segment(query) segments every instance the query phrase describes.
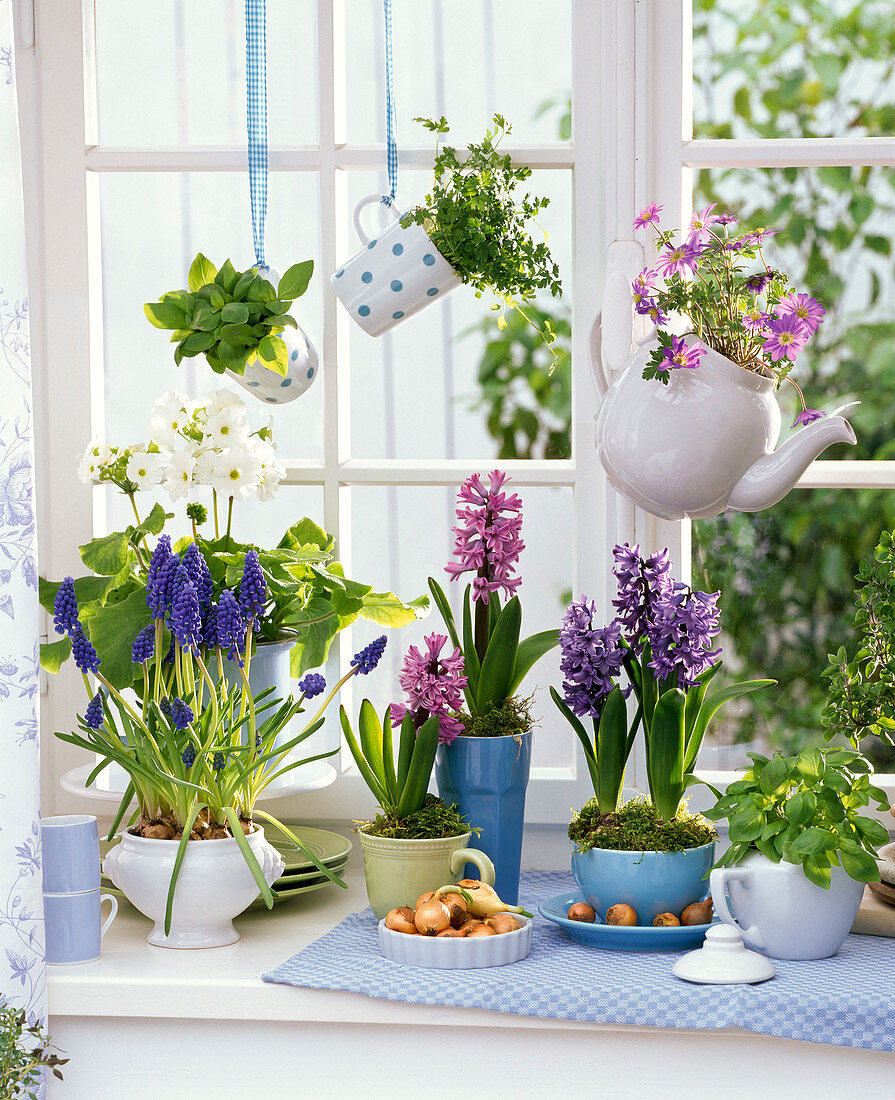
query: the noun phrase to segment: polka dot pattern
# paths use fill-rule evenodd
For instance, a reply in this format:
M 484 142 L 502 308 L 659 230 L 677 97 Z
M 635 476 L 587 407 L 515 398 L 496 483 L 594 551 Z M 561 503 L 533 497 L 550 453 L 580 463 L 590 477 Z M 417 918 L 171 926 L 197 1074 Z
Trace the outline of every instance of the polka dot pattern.
M 427 266 L 433 266 L 435 263 L 435 256 L 431 253 L 426 253 L 423 257 L 423 263 Z
M 390 289 L 394 292 L 400 292 L 403 288 L 403 283 L 399 280 L 396 279 L 391 281 L 390 285 Z
M 358 307 L 358 314 L 363 317 L 366 317 L 370 315 L 370 306 L 363 304 Z
M 439 289 L 436 287 L 430 287 L 426 292 L 427 296 L 432 297 L 436 296 L 439 292 Z
M 403 254 L 404 248 L 401 243 L 396 243 L 392 249 L 393 254 L 397 256 Z
M 372 282 L 373 276 L 370 271 L 364 271 L 361 276 L 361 280 L 364 284 L 368 284 Z

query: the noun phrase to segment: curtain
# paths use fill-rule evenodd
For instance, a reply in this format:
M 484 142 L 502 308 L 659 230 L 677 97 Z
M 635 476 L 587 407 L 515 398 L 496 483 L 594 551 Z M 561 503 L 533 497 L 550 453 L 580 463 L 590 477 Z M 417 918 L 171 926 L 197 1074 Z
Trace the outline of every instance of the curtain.
M 46 984 L 40 856 L 38 618 L 30 357 L 20 150 L 17 120 L 11 2 L 0 0 L 0 994 L 26 1011 L 31 1022 L 46 1023 Z

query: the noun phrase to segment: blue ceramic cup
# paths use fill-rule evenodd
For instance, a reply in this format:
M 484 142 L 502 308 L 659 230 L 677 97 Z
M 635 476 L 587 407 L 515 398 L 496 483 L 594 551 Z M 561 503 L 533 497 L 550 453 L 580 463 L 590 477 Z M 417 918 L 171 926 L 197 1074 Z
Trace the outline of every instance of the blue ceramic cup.
M 49 894 L 77 893 L 98 890 L 100 886 L 100 867 L 99 842 L 97 818 L 89 815 L 62 815 L 42 819 L 41 824 L 43 891 Z
M 100 940 L 110 926 L 118 911 L 118 901 L 113 895 L 101 895 L 98 889 L 81 893 L 59 894 L 44 894 L 45 937 L 46 943 L 46 963 L 60 965 L 88 962 L 100 959 Z M 101 925 L 101 906 L 103 901 L 110 901 L 112 908 L 109 917 Z

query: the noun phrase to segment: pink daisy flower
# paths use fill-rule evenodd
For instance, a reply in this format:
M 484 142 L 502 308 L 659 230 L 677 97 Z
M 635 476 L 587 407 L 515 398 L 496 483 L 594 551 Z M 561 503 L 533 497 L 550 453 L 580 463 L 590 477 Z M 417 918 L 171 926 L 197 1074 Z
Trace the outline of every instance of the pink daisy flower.
M 663 357 L 671 369 L 694 369 L 699 367 L 701 358 L 705 353 L 705 349 L 697 344 L 689 348 L 684 339 L 680 337 L 673 336 L 671 346 L 664 348 Z
M 775 308 L 779 317 L 795 317 L 802 325 L 808 335 L 813 335 L 817 330 L 822 322 L 826 312 L 816 300 L 804 293 L 798 294 L 793 293 L 779 300 Z
M 634 230 L 644 228 L 649 224 L 658 224 L 660 212 L 663 208 L 661 204 L 653 203 L 646 208 L 642 210 L 634 220 L 633 225 Z
M 666 277 L 673 273 L 685 273 L 688 269 L 691 273 L 695 272 L 701 250 L 696 242 L 692 238 L 687 241 L 669 249 L 659 257 L 659 270 Z
M 771 356 L 771 361 L 775 362 L 784 357 L 794 360 L 802 349 L 807 338 L 807 334 L 801 321 L 793 315 L 779 318 L 771 318 L 768 323 L 768 335 L 764 336 L 764 351 Z
M 717 204 L 713 203 L 693 215 L 689 226 L 691 237 L 695 237 L 697 241 L 701 241 L 704 235 L 711 227 L 719 222 L 720 218 L 712 214 Z

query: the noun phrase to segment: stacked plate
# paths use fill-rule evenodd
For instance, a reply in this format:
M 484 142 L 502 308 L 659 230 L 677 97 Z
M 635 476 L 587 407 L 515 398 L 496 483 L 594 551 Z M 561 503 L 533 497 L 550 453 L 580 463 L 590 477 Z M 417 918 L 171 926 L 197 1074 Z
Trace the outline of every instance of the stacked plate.
M 308 892 L 332 885 L 331 881 L 293 841 L 273 825 L 267 824 L 265 828 L 265 838 L 278 850 L 286 865 L 282 875 L 272 886 L 277 895 L 274 899 L 275 904 Z M 326 830 L 298 825 L 288 825 L 290 829 L 326 868 L 339 875 L 347 865 L 352 846 L 351 841 L 343 836 Z M 124 897 L 103 874 L 101 881 L 103 891 Z M 101 840 L 101 859 L 117 840 L 111 843 Z M 264 901 L 259 895 L 251 908 L 266 908 Z

